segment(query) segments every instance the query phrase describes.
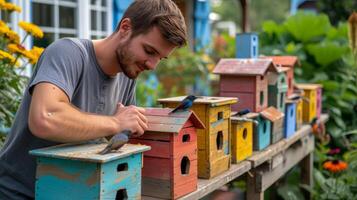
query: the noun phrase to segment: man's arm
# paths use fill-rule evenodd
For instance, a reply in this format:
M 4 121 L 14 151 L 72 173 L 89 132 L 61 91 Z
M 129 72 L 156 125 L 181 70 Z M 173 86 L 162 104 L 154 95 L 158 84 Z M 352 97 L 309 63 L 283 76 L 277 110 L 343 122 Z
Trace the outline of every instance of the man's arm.
M 43 82 L 36 85 L 32 94 L 32 99 L 29 112 L 29 128 L 34 135 L 40 138 L 57 142 L 73 142 L 84 141 L 112 135 L 124 130 L 129 130 L 140 135 L 147 129 L 147 120 L 144 115 L 145 109 L 133 106 L 123 107 L 121 104 L 113 116 L 106 116 L 87 113 L 81 111 L 71 104 L 68 97 L 65 92 L 52 83 Z

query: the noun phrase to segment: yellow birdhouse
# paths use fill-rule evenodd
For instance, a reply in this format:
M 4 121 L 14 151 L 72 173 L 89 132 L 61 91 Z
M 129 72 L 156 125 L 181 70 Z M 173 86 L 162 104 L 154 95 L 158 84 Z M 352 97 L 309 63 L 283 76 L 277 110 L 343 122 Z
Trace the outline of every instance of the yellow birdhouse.
M 317 111 L 318 101 L 321 101 L 321 97 L 318 97 L 317 94 L 318 90 L 323 86 L 319 84 L 296 84 L 296 87 L 299 89 L 304 91 L 303 110 L 303 121 L 304 123 L 308 123 L 311 122 L 312 119 L 317 116 Z
M 253 124 L 252 120 L 247 118 L 243 116 L 237 117 L 232 116 L 231 119 L 231 127 L 232 125 L 231 131 L 232 141 L 231 139 L 232 145 L 231 144 L 232 159 L 232 163 L 238 163 L 238 162 L 243 160 L 252 155 L 253 151 Z
M 202 97 L 202 96 L 196 99 L 191 109 L 205 125 L 206 129 L 202 130 L 197 130 L 198 161 L 198 177 L 203 178 L 211 178 L 229 169 L 231 156 L 230 149 L 230 127 L 231 105 L 237 103 L 237 98 L 223 97 Z M 165 107 L 174 108 L 186 97 L 182 96 L 180 97 L 176 97 L 161 99 L 157 100 Z

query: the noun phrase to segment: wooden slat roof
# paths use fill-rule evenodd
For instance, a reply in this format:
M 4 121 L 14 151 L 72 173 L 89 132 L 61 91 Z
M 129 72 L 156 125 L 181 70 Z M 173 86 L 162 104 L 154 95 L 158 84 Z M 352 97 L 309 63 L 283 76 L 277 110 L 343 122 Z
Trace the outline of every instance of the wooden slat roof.
M 300 84 L 295 84 L 295 85 L 298 89 L 309 90 L 314 90 L 318 88 L 322 88 L 322 85 L 320 84 L 304 83 L 298 83 Z
M 198 98 L 193 102 L 196 104 L 210 104 L 212 107 L 225 105 L 230 104 L 234 104 L 238 102 L 238 98 L 232 97 L 221 97 L 203 96 L 198 96 Z M 187 96 L 177 96 L 179 97 L 174 97 L 158 99 L 158 102 L 163 103 L 171 103 L 169 102 L 175 103 L 180 102 Z
M 299 61 L 297 56 L 266 56 L 262 57 L 259 58 L 263 58 L 272 59 L 273 63 L 276 65 L 282 65 L 284 67 L 294 67 L 296 65 L 300 65 Z
M 192 122 L 194 127 L 200 129 L 204 129 L 205 127 L 204 125 L 195 114 L 195 113 L 191 111 L 187 111 L 168 114 L 174 109 L 166 108 L 146 108 L 145 116 L 147 117 L 148 121 L 148 130 L 146 131 L 157 132 L 163 132 L 178 133 L 183 127 L 185 123 L 189 120 Z
M 269 107 L 261 112 L 260 114 L 265 118 L 273 122 L 278 120 L 284 117 L 284 113 L 280 112 L 279 110 L 272 106 Z
M 265 59 L 261 58 L 253 59 L 238 59 L 234 58 L 236 59 L 221 59 L 218 63 L 213 71 L 213 73 L 217 74 L 234 75 L 240 75 L 255 76 L 259 75 L 262 76 L 266 74 L 268 70 L 273 71 L 277 71 L 276 67 L 273 63 L 271 59 Z

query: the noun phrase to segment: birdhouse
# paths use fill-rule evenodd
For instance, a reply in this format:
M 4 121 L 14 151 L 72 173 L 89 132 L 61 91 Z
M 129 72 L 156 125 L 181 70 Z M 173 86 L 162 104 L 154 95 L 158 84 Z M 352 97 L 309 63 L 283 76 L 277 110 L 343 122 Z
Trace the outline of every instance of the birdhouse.
M 236 58 L 257 58 L 258 56 L 258 48 L 259 44 L 258 39 L 258 35 L 255 33 L 238 33 L 240 34 L 236 34 Z
M 196 129 L 204 129 L 204 125 L 193 112 L 189 111 L 174 113 L 169 113 L 172 109 L 152 108 L 146 110 L 145 115 L 148 120 L 148 128 L 143 135 L 137 138 L 132 138 L 128 141 L 134 144 L 143 144 L 151 146 L 151 150 L 144 153 L 144 165 L 142 173 L 142 191 L 143 195 L 148 196 L 166 199 L 176 199 L 197 189 L 197 134 Z
M 260 113 L 264 118 L 268 119 L 271 123 L 271 142 L 272 144 L 282 139 L 283 137 L 283 131 L 284 117 L 284 113 L 281 112 L 274 107 L 270 107 L 264 110 Z
M 268 104 L 268 84 L 267 71 L 276 71 L 276 68 L 272 62 L 268 59 L 221 59 L 215 68 L 213 73 L 220 75 L 220 79 L 219 90 L 220 96 L 229 97 L 237 97 L 239 100 L 239 104 L 235 104 L 231 107 L 233 111 L 239 111 L 244 109 L 248 109 L 253 112 L 259 112 L 266 108 Z
M 287 80 L 288 88 L 287 93 L 287 97 L 291 95 L 293 93 L 294 89 L 294 67 L 295 67 L 300 64 L 299 63 L 298 58 L 295 56 L 267 56 L 261 58 L 268 58 L 272 59 L 273 63 L 276 65 L 280 65 L 283 67 L 287 67 L 290 69 L 286 71 Z
M 304 99 L 303 98 L 304 92 L 303 90 L 299 90 L 296 88 L 293 89 L 297 89 L 289 98 L 290 100 L 294 100 L 296 103 L 296 130 L 298 130 L 302 127 L 303 123 L 303 103 Z
M 296 101 L 288 100 L 287 99 L 286 104 L 285 118 L 284 127 L 284 137 L 287 138 L 288 138 L 294 134 L 296 130 Z
M 230 168 L 230 159 L 231 155 L 230 150 L 230 125 L 231 105 L 237 102 L 237 98 L 217 97 L 204 97 L 202 96 L 195 100 L 193 105 L 191 108 L 199 118 L 205 124 L 206 130 L 198 130 L 198 139 L 197 143 L 198 147 L 198 176 L 201 178 L 211 178 L 220 174 Z M 176 97 L 161 99 L 157 100 L 165 107 L 174 108 L 185 98 L 183 97 Z
M 284 113 L 285 111 L 285 103 L 286 95 L 288 88 L 286 73 L 290 68 L 285 67 L 281 67 L 281 65 L 276 65 L 276 67 L 277 71 L 272 71 L 268 72 L 268 106 L 273 106 L 277 108 L 280 111 Z
M 126 144 L 116 152 L 103 155 L 97 154 L 108 144 L 67 144 L 44 148 L 30 151 L 30 154 L 36 156 L 37 160 L 35 198 L 39 200 L 54 199 L 58 200 L 97 199 L 141 199 L 141 180 L 142 158 L 142 152 L 149 150 L 150 147 L 143 145 L 138 145 Z
M 318 84 L 296 84 L 296 87 L 304 91 L 304 98 L 307 99 L 303 101 L 303 121 L 306 123 L 310 123 L 313 118 L 317 116 L 317 113 L 321 113 L 321 91 L 322 85 Z M 319 109 L 319 111 L 316 110 Z
M 270 145 L 271 141 L 271 122 L 266 118 L 262 115 L 258 113 L 249 113 L 244 116 L 249 119 L 250 119 L 254 122 L 253 131 L 253 150 L 255 151 L 259 151 L 264 149 Z
M 253 122 L 252 120 L 247 118 L 243 115 L 238 117 L 232 116 L 231 119 L 231 124 L 232 128 L 231 130 L 231 134 L 232 140 L 231 138 L 232 146 L 231 144 L 232 159 L 232 163 L 238 163 L 238 162 L 243 160 L 252 155 L 253 149 Z

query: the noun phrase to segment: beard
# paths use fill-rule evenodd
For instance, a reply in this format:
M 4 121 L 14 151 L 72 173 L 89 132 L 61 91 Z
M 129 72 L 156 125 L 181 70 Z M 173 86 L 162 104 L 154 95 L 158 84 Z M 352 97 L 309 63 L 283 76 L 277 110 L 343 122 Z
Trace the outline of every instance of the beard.
M 128 78 L 132 79 L 136 79 L 140 72 L 136 71 L 137 67 L 137 62 L 136 64 L 135 59 L 136 61 L 134 53 L 130 50 L 129 45 L 130 47 L 130 41 L 132 40 L 128 40 L 128 41 L 119 46 L 117 50 L 116 49 L 116 54 L 117 60 L 120 66 L 121 70 Z

